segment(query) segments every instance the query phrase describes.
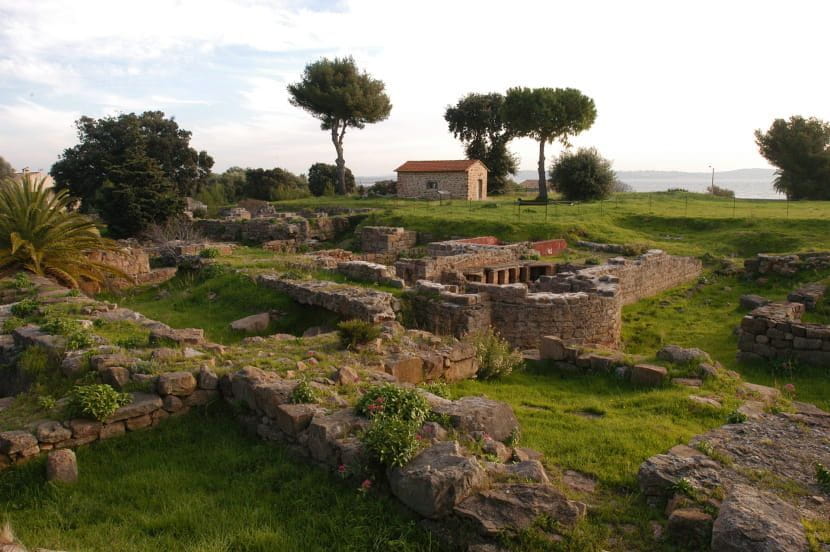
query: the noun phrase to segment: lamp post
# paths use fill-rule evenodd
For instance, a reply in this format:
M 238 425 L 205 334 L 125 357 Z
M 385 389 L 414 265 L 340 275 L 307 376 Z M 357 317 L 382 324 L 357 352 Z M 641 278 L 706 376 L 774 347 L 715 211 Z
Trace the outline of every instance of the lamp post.
M 711 181 L 710 192 L 713 193 L 714 191 L 714 180 L 715 168 L 711 165 L 708 167 L 712 169 L 711 177 Z

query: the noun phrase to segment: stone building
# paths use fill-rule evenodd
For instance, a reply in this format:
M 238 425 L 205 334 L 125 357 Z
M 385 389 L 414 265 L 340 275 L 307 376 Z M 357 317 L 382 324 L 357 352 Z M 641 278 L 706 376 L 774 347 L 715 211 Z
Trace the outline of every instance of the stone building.
M 408 161 L 396 169 L 398 175 L 397 184 L 397 196 L 407 198 L 437 199 L 442 195 L 438 192 L 445 192 L 447 196 L 453 199 L 480 200 L 487 198 L 487 182 L 488 168 L 479 160 L 445 160 L 443 161 Z

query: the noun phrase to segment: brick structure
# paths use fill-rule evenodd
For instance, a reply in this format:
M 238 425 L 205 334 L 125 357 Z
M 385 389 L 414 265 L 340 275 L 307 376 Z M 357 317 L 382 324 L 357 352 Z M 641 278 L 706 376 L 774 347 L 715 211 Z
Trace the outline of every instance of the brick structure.
M 809 364 L 826 365 L 830 363 L 830 325 L 813 324 L 802 322 L 801 318 L 805 311 L 804 303 L 788 302 L 775 302 L 755 309 L 742 319 L 738 344 L 740 360 L 788 360 L 792 359 Z
M 487 198 L 487 180 L 488 168 L 479 160 L 449 160 L 447 161 L 408 161 L 396 169 L 398 175 L 397 184 L 397 196 L 406 198 L 439 199 L 439 192 L 446 192 L 451 199 L 482 200 Z

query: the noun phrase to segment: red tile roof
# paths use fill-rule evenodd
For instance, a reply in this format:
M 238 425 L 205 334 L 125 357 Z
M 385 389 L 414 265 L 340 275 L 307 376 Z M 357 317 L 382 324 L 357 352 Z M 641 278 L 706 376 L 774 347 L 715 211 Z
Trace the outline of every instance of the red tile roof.
M 481 161 L 473 160 L 435 160 L 431 161 L 408 161 L 396 169 L 395 172 L 465 172 L 474 164 Z

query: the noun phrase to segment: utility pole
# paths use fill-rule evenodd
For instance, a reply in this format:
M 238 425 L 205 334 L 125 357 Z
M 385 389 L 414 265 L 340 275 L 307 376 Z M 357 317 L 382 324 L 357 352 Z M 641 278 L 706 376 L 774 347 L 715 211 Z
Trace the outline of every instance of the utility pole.
M 710 192 L 713 193 L 714 191 L 714 178 L 715 170 L 713 166 L 711 165 L 708 167 L 712 169 L 711 178 L 711 183 Z

